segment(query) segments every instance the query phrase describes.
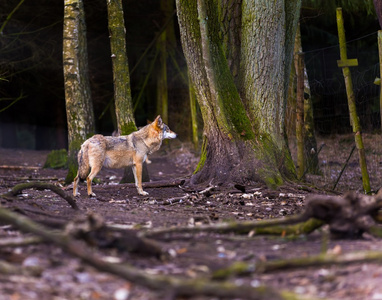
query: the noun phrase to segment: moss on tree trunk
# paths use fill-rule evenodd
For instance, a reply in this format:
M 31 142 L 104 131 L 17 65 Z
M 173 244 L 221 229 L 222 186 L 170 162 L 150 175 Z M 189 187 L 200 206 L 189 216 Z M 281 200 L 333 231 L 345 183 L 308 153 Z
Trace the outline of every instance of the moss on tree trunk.
M 223 43 L 224 34 L 221 30 L 219 20 L 227 6 L 209 1 L 199 0 L 195 3 L 183 0 L 177 0 L 178 19 L 180 24 L 182 44 L 189 70 L 190 78 L 193 83 L 201 110 L 204 123 L 204 142 L 200 162 L 191 182 L 195 183 L 208 182 L 212 180 L 216 183 L 233 182 L 239 182 L 243 183 L 257 181 L 265 182 L 271 186 L 277 186 L 283 183 L 285 177 L 294 178 L 294 167 L 285 140 L 283 118 L 284 110 L 284 77 L 278 73 L 284 74 L 285 53 L 280 59 L 276 56 L 266 59 L 266 48 L 260 49 L 261 56 L 254 55 L 249 51 L 243 51 L 243 47 L 254 47 L 258 44 L 258 40 L 254 40 L 253 30 L 247 29 L 247 45 L 242 43 L 240 60 L 242 68 L 251 69 L 253 65 L 242 57 L 247 56 L 256 61 L 253 64 L 262 64 L 263 69 L 254 74 L 248 71 L 240 76 L 247 81 L 240 88 L 240 95 L 235 84 L 235 76 L 231 73 L 235 68 L 229 65 L 225 53 L 237 53 L 223 48 L 222 45 L 237 47 L 236 43 Z M 275 75 L 262 78 L 260 82 L 264 85 L 263 90 L 275 91 L 275 95 L 266 92 L 253 97 L 255 91 L 250 89 L 255 82 L 249 82 L 248 76 L 261 77 L 267 73 Z M 247 21 L 253 25 L 261 23 L 264 31 L 269 30 L 268 26 L 275 26 L 267 23 L 257 22 L 249 16 L 245 19 L 243 15 L 243 28 Z M 271 17 L 270 22 L 281 17 L 279 13 Z M 275 11 L 283 13 L 283 7 L 276 7 Z M 262 1 L 264 6 L 272 6 L 277 5 Z M 277 54 L 283 53 L 285 49 L 280 46 Z M 283 25 L 277 25 L 275 31 L 283 29 Z M 261 106 L 253 102 L 257 99 L 262 102 Z M 258 61 L 259 56 L 268 62 Z M 276 67 L 276 71 L 268 70 Z M 264 37 L 269 37 L 263 32 Z M 242 35 L 242 41 L 246 39 Z M 247 2 L 248 7 L 252 6 Z

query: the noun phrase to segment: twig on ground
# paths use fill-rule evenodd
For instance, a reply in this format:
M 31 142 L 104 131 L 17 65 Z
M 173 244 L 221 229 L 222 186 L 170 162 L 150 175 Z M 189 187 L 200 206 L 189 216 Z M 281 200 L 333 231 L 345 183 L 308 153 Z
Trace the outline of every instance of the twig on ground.
M 17 170 L 38 170 L 42 169 L 42 167 L 28 166 L 23 166 L 7 165 L 0 165 L 0 169 Z

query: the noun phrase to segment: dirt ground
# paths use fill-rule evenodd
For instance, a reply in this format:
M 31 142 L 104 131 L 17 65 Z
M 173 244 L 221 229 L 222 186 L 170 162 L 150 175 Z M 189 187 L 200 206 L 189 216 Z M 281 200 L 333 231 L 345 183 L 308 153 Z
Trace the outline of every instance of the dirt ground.
M 134 188 L 126 184 L 117 184 L 124 171 L 103 169 L 98 176 L 98 183 L 93 186 L 96 198 L 87 198 L 84 184 L 79 185 L 81 195 L 77 202 L 80 210 L 74 211 L 65 200 L 49 190 L 27 189 L 12 202 L 0 198 L 3 206 L 46 224 L 65 223 L 90 213 L 96 213 L 103 217 L 107 225 L 122 226 L 129 228 L 150 229 L 193 226 L 233 221 L 272 219 L 300 213 L 304 208 L 306 196 L 312 193 L 341 194 L 349 190 L 362 191 L 362 184 L 358 162 L 358 153 L 354 152 L 336 188 L 332 191 L 335 182 L 355 142 L 351 135 L 318 138 L 318 145 L 325 144 L 319 154 L 321 175 L 307 175 L 308 184 L 271 190 L 263 186 L 249 187 L 243 192 L 233 189 L 203 194 L 192 191 L 183 186 L 157 187 L 146 187 L 149 196 L 139 196 Z M 187 278 L 210 278 L 213 272 L 239 261 L 255 264 L 259 261 L 311 256 L 322 252 L 324 248 L 342 254 L 364 250 L 381 250 L 382 241 L 366 235 L 358 239 L 326 239 L 325 228 L 309 235 L 302 235 L 291 239 L 280 236 L 254 236 L 226 234 L 204 233 L 157 241 L 164 250 L 177 254 L 163 261 L 155 257 L 111 249 L 101 250 L 105 257 L 117 259 L 152 274 L 172 275 Z M 35 299 L 43 300 L 48 299 L 173 299 L 171 292 L 154 291 L 92 268 L 54 245 L 40 243 L 34 245 L 11 247 L 0 246 L 0 270 L 2 260 L 20 267 L 36 266 L 38 270 L 35 274 L 24 273 L 10 274 L 0 271 L 0 300 Z M 236 284 L 265 285 L 277 290 L 288 290 L 308 299 L 382 299 L 382 265 L 374 263 L 362 263 L 345 266 L 316 267 L 274 272 L 264 274 L 252 272 L 241 276 L 233 275 L 229 280 Z M 35 180 L 63 185 L 66 170 L 42 169 L 48 152 L 13 149 L 0 149 L 0 196 L 17 184 Z M 152 163 L 147 166 L 152 182 L 164 182 L 190 177 L 199 159 L 188 147 L 176 142 L 170 143 L 151 157 Z M 376 192 L 382 184 L 381 168 L 382 160 L 382 139 L 380 135 L 364 135 L 365 146 L 372 189 Z M 29 236 L 6 224 L 0 224 L 0 240 Z M 62 186 L 68 193 L 72 192 L 71 186 Z M 205 297 L 192 297 L 192 299 L 220 299 Z

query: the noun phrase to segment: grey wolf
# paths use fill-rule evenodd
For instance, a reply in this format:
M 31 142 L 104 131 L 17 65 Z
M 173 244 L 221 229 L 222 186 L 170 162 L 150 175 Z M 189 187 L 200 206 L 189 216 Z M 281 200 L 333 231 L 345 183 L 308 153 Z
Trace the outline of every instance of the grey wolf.
M 142 188 L 142 166 L 148 155 L 160 149 L 163 139 L 172 139 L 177 137 L 176 133 L 170 130 L 168 126 L 164 124 L 159 114 L 156 119 L 151 123 L 136 131 L 128 135 L 122 136 L 105 136 L 98 134 L 90 138 L 83 143 L 78 154 L 78 173 L 74 180 L 73 189 L 73 195 L 78 196 L 78 184 L 80 179 L 84 180 L 86 177 L 87 185 L 87 192 L 89 196 L 96 196 L 92 191 L 91 183 L 95 176 L 99 173 L 103 166 L 110 168 L 120 168 L 132 166 L 136 186 L 137 190 L 140 195 L 149 195 Z

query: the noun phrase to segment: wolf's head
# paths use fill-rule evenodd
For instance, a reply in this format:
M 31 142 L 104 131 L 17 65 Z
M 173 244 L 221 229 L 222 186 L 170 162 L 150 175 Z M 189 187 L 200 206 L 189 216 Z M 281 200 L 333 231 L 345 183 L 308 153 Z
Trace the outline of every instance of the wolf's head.
M 155 126 L 157 130 L 162 132 L 163 136 L 162 135 L 162 139 L 173 139 L 177 137 L 177 134 L 171 130 L 170 129 L 162 120 L 159 114 L 153 122 L 153 126 Z

